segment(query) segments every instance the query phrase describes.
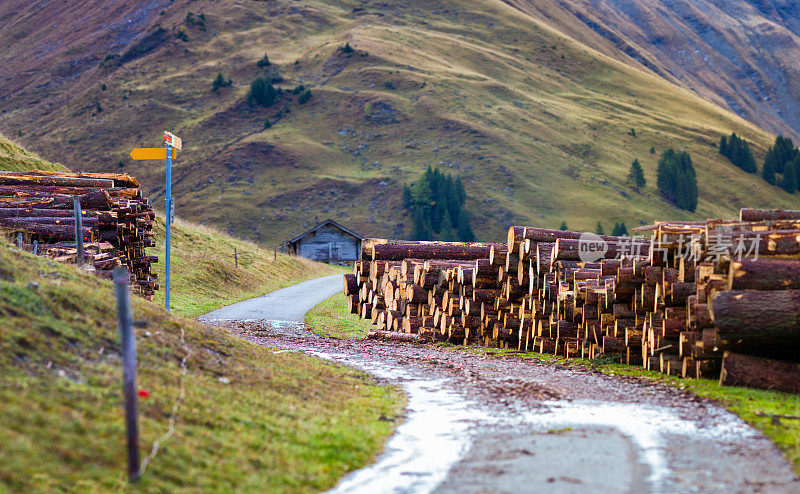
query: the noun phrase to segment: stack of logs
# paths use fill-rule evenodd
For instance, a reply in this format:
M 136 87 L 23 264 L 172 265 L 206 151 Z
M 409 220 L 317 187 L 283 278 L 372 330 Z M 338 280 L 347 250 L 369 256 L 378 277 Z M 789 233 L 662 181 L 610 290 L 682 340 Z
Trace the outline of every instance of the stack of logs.
M 742 209 L 739 221 L 660 222 L 637 230 L 651 232 L 653 237 L 582 237 L 582 233 L 526 227 L 510 227 L 506 243 L 467 243 L 415 242 L 367 239 L 362 242 L 361 260 L 355 263 L 354 274 L 345 275 L 344 288 L 350 310 L 378 325 L 369 337 L 421 342 L 434 341 L 504 347 L 592 359 L 600 356 L 676 376 L 718 379 L 725 384 L 800 392 L 800 298 L 800 211 Z
M 82 231 L 86 264 L 99 275 L 109 277 L 116 266 L 126 265 L 130 269 L 133 291 L 150 300 L 158 286 L 156 282 L 157 274 L 151 271 L 151 263 L 157 262 L 157 257 L 148 256 L 145 249 L 155 245 L 152 232 L 155 214 L 147 199 L 142 196 L 139 183 L 135 178 L 125 174 L 97 173 L 67 173 L 44 171 L 16 172 L 0 171 L 0 231 L 15 240 L 22 233 L 23 249 L 33 251 L 35 242 L 37 254 L 48 256 L 62 262 L 74 262 L 78 261 L 73 196 L 80 198 Z

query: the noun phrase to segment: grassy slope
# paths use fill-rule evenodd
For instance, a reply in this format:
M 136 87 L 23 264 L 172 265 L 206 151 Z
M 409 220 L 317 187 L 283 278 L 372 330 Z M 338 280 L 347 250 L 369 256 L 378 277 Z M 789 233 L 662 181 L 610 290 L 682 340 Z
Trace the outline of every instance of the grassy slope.
M 624 219 L 629 226 L 655 219 L 733 216 L 738 206 L 800 206 L 800 199 L 739 170 L 718 155 L 713 145 L 721 133 L 734 131 L 754 142 L 759 160 L 772 138 L 751 124 L 658 77 L 609 58 L 498 0 L 380 4 L 312 0 L 291 8 L 284 2 L 220 2 L 175 8 L 150 22 L 168 27 L 182 25 L 186 10 L 206 12 L 207 32 L 190 26 L 188 43 L 172 39 L 148 55 L 117 68 L 90 68 L 80 76 L 86 89 L 106 83 L 108 90 L 77 92 L 61 113 L 48 115 L 36 146 L 51 149 L 71 138 L 67 161 L 102 169 L 121 159 L 125 170 L 143 177 L 153 197 L 162 190 L 163 167 L 129 162 L 126 157 L 130 147 L 156 144 L 158 132 L 167 127 L 184 136 L 185 148 L 177 163 L 175 192 L 181 215 L 263 243 L 275 244 L 319 220 L 333 216 L 364 235 L 408 235 L 411 225 L 399 212 L 401 183 L 413 181 L 429 163 L 462 174 L 468 187 L 478 235 L 484 239 L 501 238 L 510 222 L 555 227 L 565 218 L 573 229 L 593 229 L 599 218 L 608 226 Z M 701 201 L 696 215 L 679 211 L 660 200 L 655 187 L 655 165 L 662 150 L 668 146 L 690 150 L 697 166 Z M 286 80 L 280 85 L 288 89 L 300 82 L 310 85 L 315 96 L 303 106 L 293 97 L 270 109 L 250 108 L 243 102 L 250 82 L 260 71 L 254 64 L 266 51 Z M 649 184 L 640 195 L 624 188 L 629 163 L 636 157 L 642 162 Z M 8 123 L 43 117 L 24 104 L 7 110 Z M 210 92 L 210 81 L 219 70 L 235 82 L 217 94 Z M 96 100 L 104 111 L 76 121 L 75 117 Z M 113 143 L 87 137 L 105 133 L 110 128 L 116 129 Z M 348 56 L 336 50 L 347 40 L 359 50 Z M 107 150 L 102 162 L 96 159 L 101 145 Z M 266 117 L 274 123 L 270 130 L 262 130 Z M 163 61 L 157 73 L 144 69 Z M 626 134 L 633 127 L 638 137 Z M 292 113 L 281 111 L 287 103 Z
M 473 352 L 486 352 L 499 355 L 510 355 L 563 365 L 587 367 L 606 373 L 635 377 L 663 383 L 718 402 L 770 437 L 795 465 L 800 473 L 800 419 L 774 419 L 768 415 L 800 416 L 800 396 L 782 392 L 720 386 L 716 381 L 704 379 L 683 379 L 636 367 L 610 363 L 608 358 L 591 360 L 583 359 L 566 359 L 548 354 L 485 348 L 455 346 L 454 349 Z M 369 322 L 348 313 L 344 296 L 340 293 L 319 304 L 306 315 L 306 323 L 310 329 L 320 334 L 339 338 L 358 339 L 363 338 L 372 326 Z
M 276 261 L 273 251 L 262 248 L 252 243 L 224 235 L 215 229 L 177 220 L 172 233 L 172 274 L 171 307 L 176 313 L 187 316 L 197 316 L 232 303 L 261 295 L 312 278 L 342 271 L 341 268 L 279 253 Z M 163 219 L 158 217 L 156 227 L 157 246 L 154 253 L 159 257 L 159 263 L 153 267 L 162 281 L 165 275 L 165 228 Z M 156 293 L 154 301 L 163 306 L 165 294 L 163 288 Z M 239 259 L 239 268 L 235 267 L 234 248 Z
M 306 313 L 305 322 L 309 330 L 324 336 L 342 339 L 363 339 L 373 326 L 370 321 L 358 318 L 348 312 L 346 300 L 344 293 L 340 292 L 322 302 Z
M 396 415 L 401 398 L 390 388 L 375 385 L 363 374 L 301 355 L 272 352 L 233 338 L 222 330 L 206 328 L 185 319 L 171 317 L 151 303 L 134 298 L 135 320 L 147 322 L 146 328 L 137 329 L 139 353 L 139 387 L 150 391 L 150 397 L 140 400 L 142 451 L 149 451 L 152 441 L 167 431 L 168 419 L 179 390 L 181 360 L 189 351 L 185 401 L 179 409 L 175 435 L 161 446 L 161 451 L 149 467 L 140 488 L 147 491 L 182 490 L 247 490 L 297 492 L 325 490 L 343 474 L 371 460 L 393 427 L 378 417 Z M 4 243 L 0 247 L 0 403 L 0 491 L 60 490 L 75 491 L 119 490 L 125 483 L 118 347 L 111 283 L 78 273 L 74 268 L 13 251 Z M 181 327 L 185 332 L 186 346 L 180 341 Z
M 53 163 L 43 160 L 37 155 L 23 148 L 13 141 L 0 134 L 0 170 L 13 171 L 24 171 L 34 169 L 62 171 L 66 170 L 63 166 L 57 163 Z

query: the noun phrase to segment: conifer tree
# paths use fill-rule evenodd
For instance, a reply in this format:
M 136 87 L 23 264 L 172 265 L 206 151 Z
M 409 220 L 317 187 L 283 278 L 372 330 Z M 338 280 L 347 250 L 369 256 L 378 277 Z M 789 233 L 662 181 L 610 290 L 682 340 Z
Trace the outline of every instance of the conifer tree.
M 770 148 L 764 163 L 761 174 L 763 179 L 768 183 L 772 185 L 776 184 L 775 170 L 774 157 L 772 156 L 771 149 L 773 148 Z
M 562 221 L 561 226 L 560 224 L 559 230 L 564 231 L 568 230 L 568 227 L 566 221 Z
M 595 233 L 599 235 L 603 235 L 605 234 L 601 222 L 598 221 L 597 225 L 596 226 Z
M 795 166 L 797 160 L 792 160 L 784 165 L 784 171 L 780 185 L 786 192 L 792 194 L 796 191 L 798 186 L 797 177 L 797 170 Z
M 677 152 L 669 147 L 662 155 L 659 161 L 657 169 L 657 187 L 666 200 L 685 210 L 695 211 L 698 199 L 698 190 L 696 176 L 690 155 L 685 151 Z
M 642 188 L 646 185 L 646 180 L 641 165 L 637 158 L 632 162 L 627 179 L 628 184 L 638 192 Z
M 403 207 L 411 213 L 414 227 L 414 238 L 418 240 L 473 241 L 475 236 L 470 224 L 470 216 L 463 206 L 467 198 L 463 184 L 460 177 L 453 177 L 429 166 L 420 178 L 412 184 L 403 186 Z

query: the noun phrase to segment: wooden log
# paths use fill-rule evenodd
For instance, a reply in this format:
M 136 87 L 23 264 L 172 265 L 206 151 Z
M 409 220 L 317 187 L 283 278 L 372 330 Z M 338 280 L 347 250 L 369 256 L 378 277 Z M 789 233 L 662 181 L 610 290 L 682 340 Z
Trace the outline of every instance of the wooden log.
M 729 386 L 745 386 L 763 389 L 775 390 L 793 393 L 800 393 L 800 364 L 796 363 L 746 355 L 727 351 L 723 355 L 719 384 Z
M 357 293 L 359 288 L 356 276 L 352 274 L 343 274 L 344 294 L 347 296 L 349 296 Z
M 722 346 L 739 348 L 789 345 L 796 346 L 800 343 L 800 290 L 768 291 L 728 290 L 716 293 L 711 302 L 710 312 L 717 330 L 717 336 Z
M 794 210 L 766 209 L 740 208 L 739 221 L 749 222 L 778 220 L 795 219 L 800 219 L 800 211 Z
M 431 259 L 465 260 L 488 259 L 492 244 L 457 242 L 441 242 L 437 243 L 380 244 L 372 246 L 372 260 L 402 260 L 408 258 Z
M 590 242 L 579 239 L 571 238 L 560 238 L 556 240 L 552 255 L 552 259 L 569 260 L 581 260 L 582 255 L 584 258 L 601 259 L 617 258 L 625 255 L 640 255 L 644 256 L 649 250 L 649 242 L 642 240 L 625 240 L 597 242 Z
M 394 341 L 412 343 L 424 343 L 430 341 L 430 338 L 422 334 L 417 334 L 393 331 L 373 330 L 367 334 L 367 339 L 373 339 Z
M 728 290 L 777 290 L 800 289 L 800 260 L 761 258 L 755 259 L 745 259 L 730 262 L 728 277 Z

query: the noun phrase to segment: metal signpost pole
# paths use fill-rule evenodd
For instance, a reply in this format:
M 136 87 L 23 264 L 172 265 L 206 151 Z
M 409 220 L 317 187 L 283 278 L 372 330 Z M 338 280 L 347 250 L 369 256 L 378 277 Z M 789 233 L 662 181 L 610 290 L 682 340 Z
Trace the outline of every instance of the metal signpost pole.
M 169 143 L 166 144 L 166 250 L 165 283 L 165 306 L 167 311 L 170 311 L 170 286 L 171 256 L 171 229 L 173 210 L 171 190 L 171 147 Z

